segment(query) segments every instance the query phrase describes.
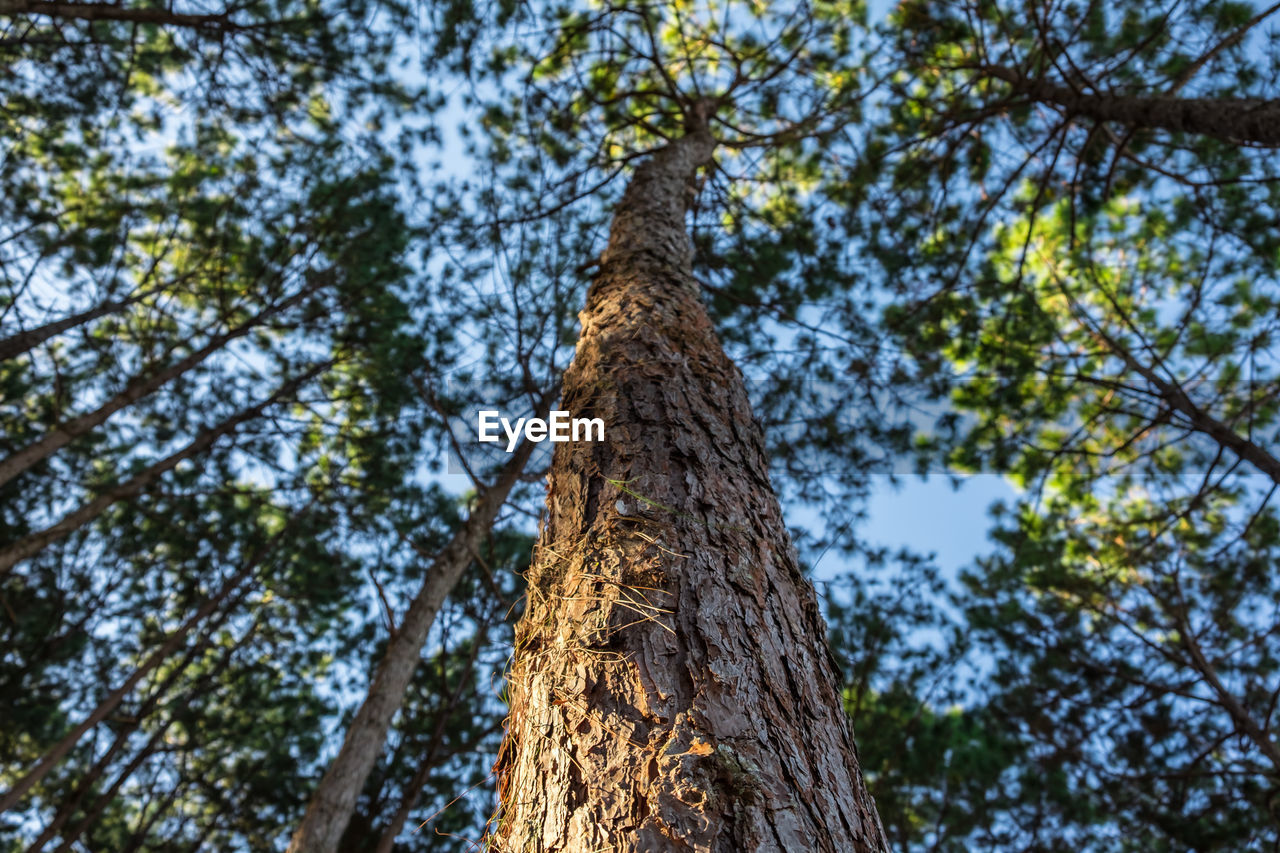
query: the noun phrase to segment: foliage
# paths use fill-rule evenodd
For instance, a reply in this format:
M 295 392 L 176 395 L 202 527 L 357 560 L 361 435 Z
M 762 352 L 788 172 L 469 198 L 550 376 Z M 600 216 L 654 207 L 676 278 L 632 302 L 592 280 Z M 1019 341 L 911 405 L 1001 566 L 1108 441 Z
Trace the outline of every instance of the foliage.
M 494 466 L 466 443 L 477 398 L 514 415 L 529 411 L 566 365 L 611 205 L 633 163 L 680 132 L 690 111 L 709 108 L 721 146 L 691 215 L 697 273 L 726 349 L 745 372 L 770 444 L 775 487 L 805 524 L 796 544 L 814 562 L 831 549 L 855 570 L 830 587 L 827 608 L 864 766 L 893 841 L 904 849 L 1265 849 L 1277 844 L 1276 637 L 1277 329 L 1280 198 L 1271 143 L 1243 134 L 1238 111 L 1273 96 L 1279 67 L 1267 11 L 1238 3 L 1031 3 L 905 0 L 874 30 L 862 2 L 404 5 L 393 0 L 283 0 L 226 6 L 14 3 L 0 9 L 0 466 L 0 549 L 32 543 L 0 582 L 0 789 L 8 789 L 133 674 L 141 678 L 0 821 L 6 845 L 103 849 L 272 849 L 293 827 L 425 566 L 466 508 L 436 477 L 446 459 L 479 487 Z M 423 849 L 476 837 L 489 813 L 487 774 L 502 708 L 493 695 L 536 502 L 539 459 L 436 628 L 401 716 L 357 807 L 350 849 Z M 1024 490 L 1016 506 L 993 509 L 994 548 L 955 579 L 913 555 L 870 551 L 848 533 L 865 511 L 871 475 L 906 456 L 926 470 L 999 472 Z M 1211 128 L 1159 119 L 1194 100 L 1219 118 Z M 943 417 L 921 430 L 920 407 L 942 405 Z M 455 140 L 439 126 L 444 107 L 462 125 Z
M 868 155 L 833 194 L 885 215 L 855 219 L 897 295 L 885 312 L 886 328 L 911 356 L 913 376 L 948 402 L 950 409 L 917 443 L 924 464 L 1006 474 L 1026 491 L 1015 507 L 994 507 L 996 549 L 965 573 L 953 605 L 966 616 L 966 646 L 991 676 L 968 693 L 963 706 L 1000 734 L 993 751 L 1009 762 L 980 799 L 950 822 L 967 842 L 1010 849 L 1258 849 L 1275 844 L 1273 703 L 1275 695 L 1275 515 L 1269 504 L 1279 470 L 1270 448 L 1275 432 L 1276 183 L 1270 156 L 1231 129 L 1233 98 L 1262 95 L 1276 58 L 1253 38 L 1265 15 L 1237 5 L 1118 4 L 1017 9 L 999 4 L 905 3 L 885 33 L 901 51 Z M 1151 99 L 1214 103 L 1221 125 L 1198 133 L 1152 123 Z M 1087 97 L 1097 94 L 1117 108 L 1104 116 Z

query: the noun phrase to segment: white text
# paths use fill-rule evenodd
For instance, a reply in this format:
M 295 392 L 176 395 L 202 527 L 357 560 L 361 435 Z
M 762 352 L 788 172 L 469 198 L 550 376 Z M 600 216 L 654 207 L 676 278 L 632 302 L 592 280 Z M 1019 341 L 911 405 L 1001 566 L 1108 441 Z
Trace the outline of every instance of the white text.
M 522 430 L 527 440 L 534 442 L 549 440 L 553 442 L 584 441 L 604 441 L 604 421 L 599 418 L 572 418 L 568 411 L 557 410 L 549 412 L 549 419 L 533 418 L 518 418 L 513 425 L 496 410 L 481 410 L 478 414 L 478 438 L 480 442 L 499 442 L 501 438 L 496 430 L 500 425 L 507 438 L 506 452 L 511 453 L 514 449 Z

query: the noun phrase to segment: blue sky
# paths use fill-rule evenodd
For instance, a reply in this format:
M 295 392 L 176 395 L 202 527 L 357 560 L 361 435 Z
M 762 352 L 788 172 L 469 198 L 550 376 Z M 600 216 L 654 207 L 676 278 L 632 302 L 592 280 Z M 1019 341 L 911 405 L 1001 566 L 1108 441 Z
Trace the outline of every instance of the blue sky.
M 1017 498 L 1018 493 L 1014 486 L 1002 477 L 991 474 L 980 474 L 959 478 L 959 488 L 953 488 L 947 477 L 934 475 L 926 479 L 915 475 L 899 476 L 896 487 L 886 475 L 873 477 L 874 488 L 868 505 L 869 517 L 857 530 L 860 538 L 871 544 L 890 546 L 908 546 L 920 553 L 935 552 L 937 564 L 949 578 L 960 568 L 971 563 L 974 557 L 989 550 L 987 532 L 991 525 L 987 510 L 994 501 L 1002 499 L 1009 503 Z

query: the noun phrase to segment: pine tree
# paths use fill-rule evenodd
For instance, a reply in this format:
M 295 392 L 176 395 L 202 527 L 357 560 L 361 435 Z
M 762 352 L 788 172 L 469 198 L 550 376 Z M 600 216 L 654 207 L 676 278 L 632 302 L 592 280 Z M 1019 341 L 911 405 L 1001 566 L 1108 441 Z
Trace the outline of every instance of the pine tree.
M 577 416 L 604 418 L 605 442 L 558 445 L 548 485 L 547 512 L 529 576 L 528 605 L 517 631 L 508 737 L 498 766 L 502 810 L 492 840 L 499 850 L 590 850 L 606 848 L 725 850 L 885 850 L 886 844 L 873 803 L 863 785 L 813 590 L 804 579 L 771 488 L 760 428 L 753 419 L 741 374 L 724 354 L 700 300 L 685 219 L 700 170 L 710 166 L 717 144 L 711 128 L 719 100 L 685 101 L 683 131 L 638 166 L 614 212 L 609 241 L 589 291 L 575 360 L 565 375 L 563 405 Z

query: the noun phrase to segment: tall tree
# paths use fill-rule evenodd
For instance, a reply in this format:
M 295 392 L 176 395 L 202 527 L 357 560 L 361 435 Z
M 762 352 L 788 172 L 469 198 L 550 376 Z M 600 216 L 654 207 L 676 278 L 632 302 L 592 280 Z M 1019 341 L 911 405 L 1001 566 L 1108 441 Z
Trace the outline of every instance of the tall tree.
M 862 780 L 814 594 L 802 572 L 770 483 L 763 436 L 754 420 L 741 374 L 724 353 L 703 303 L 686 222 L 704 175 L 717 173 L 716 153 L 757 149 L 789 176 L 804 169 L 800 143 L 817 130 L 831 103 L 853 96 L 852 78 L 816 44 L 838 24 L 802 9 L 772 16 L 765 10 L 671 5 L 564 14 L 552 48 L 533 65 L 526 101 L 535 109 L 570 101 L 575 111 L 538 139 L 564 164 L 579 164 L 551 198 L 591 198 L 586 172 L 601 167 L 605 184 L 627 163 L 639 161 L 613 208 L 608 240 L 587 294 L 574 362 L 565 374 L 562 405 L 576 416 L 604 419 L 604 442 L 557 444 L 548 486 L 547 512 L 535 551 L 509 679 L 511 711 L 498 773 L 501 811 L 490 833 L 497 850 L 635 848 L 884 850 L 886 841 Z M 807 74 L 825 75 L 837 85 L 801 94 L 780 111 L 780 94 Z M 784 205 L 789 190 L 779 188 L 768 200 Z M 511 138 L 526 126 L 523 117 L 509 124 Z M 502 143 L 502 111 L 491 112 Z
M 711 130 L 718 100 L 685 103 L 685 131 L 639 165 L 613 215 L 609 243 L 589 293 L 576 358 L 564 377 L 564 405 L 576 415 L 603 418 L 606 441 L 559 446 L 548 483 L 548 512 L 530 571 L 528 607 L 519 627 L 512 669 L 509 736 L 499 768 L 503 810 L 493 838 L 498 849 L 591 849 L 620 844 L 644 848 L 886 850 L 876 810 L 863 785 L 812 589 L 802 576 L 769 482 L 762 441 L 740 374 L 723 353 L 699 299 L 685 219 L 699 170 L 710 164 L 717 144 Z
M 0 784 L 4 805 L 0 846 L 36 849 L 266 848 L 300 813 L 311 777 L 283 780 L 282 766 L 306 766 L 339 708 L 322 686 L 334 659 L 354 654 L 348 636 L 369 582 L 369 554 L 404 517 L 449 505 L 407 476 L 438 419 L 409 404 L 414 392 L 392 375 L 421 369 L 423 345 L 407 304 L 406 225 L 396 196 L 399 190 L 387 110 L 428 106 L 389 74 L 388 53 L 410 27 L 405 9 L 362 3 L 146 8 L 102 4 L 8 4 L 0 8 L 3 233 L 0 237 L 0 454 L 7 458 L 0 496 L 0 541 L 5 557 L 0 634 L 7 650 L 0 672 Z

